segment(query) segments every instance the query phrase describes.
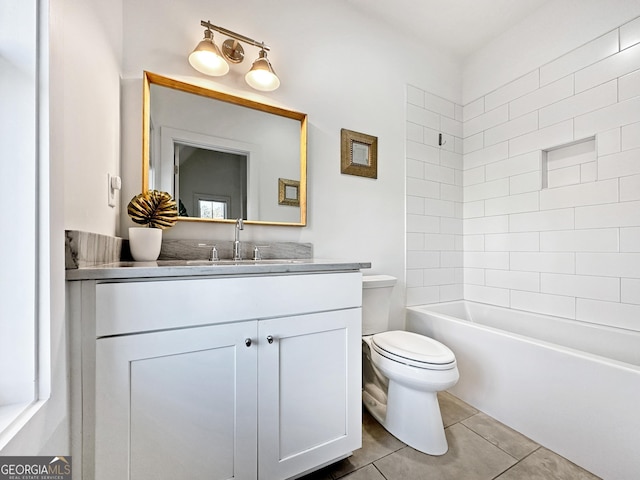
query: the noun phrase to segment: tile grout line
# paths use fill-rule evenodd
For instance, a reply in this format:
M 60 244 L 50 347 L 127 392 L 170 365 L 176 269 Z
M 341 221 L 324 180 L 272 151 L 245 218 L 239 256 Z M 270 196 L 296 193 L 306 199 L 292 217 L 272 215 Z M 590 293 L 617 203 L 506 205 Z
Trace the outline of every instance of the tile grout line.
M 492 442 L 462 422 L 469 419 L 482 413 L 483 412 L 477 411 L 477 412 L 446 427 L 445 430 L 454 425 L 459 424 L 482 440 L 488 443 L 494 447 L 501 451 L 513 459 L 516 462 L 492 478 L 491 480 L 498 480 L 500 476 L 501 476 L 518 465 L 527 458 L 542 447 L 541 445 L 537 444 L 538 445 L 534 450 L 523 457 L 524 458 L 519 459 L 513 456 L 513 455 L 506 451 L 498 445 Z M 487 415 L 491 420 L 500 423 L 492 417 Z
M 370 465 L 371 465 L 378 470 L 385 480 L 386 478 L 374 463 L 396 453 L 404 448 L 409 446 L 403 443 L 401 447 L 386 454 L 378 458 L 351 471 L 337 477 L 332 476 L 333 480 L 338 480 L 354 473 Z
M 539 449 L 542 446 L 525 436 L 525 437 L 538 446 L 531 452 L 526 455 L 521 459 L 519 459 L 504 449 L 499 445 L 493 442 L 476 431 L 462 422 L 467 419 L 465 419 L 457 423 L 460 423 L 467 429 L 483 440 L 487 442 L 501 451 L 508 455 L 516 461 L 516 464 L 523 460 Z M 485 414 L 484 414 L 493 421 L 503 425 L 502 423 Z M 479 414 L 475 414 L 474 416 Z
M 542 446 L 538 444 L 538 447 L 528 454 L 521 459 L 516 461 L 516 463 L 515 463 L 500 473 L 491 480 L 498 480 L 500 476 L 502 476 L 503 475 L 517 466 L 523 461 L 542 448 Z M 501 447 L 496 447 L 499 448 Z
M 380 470 L 375 464 L 376 463 L 372 462 L 371 465 L 373 465 L 374 468 L 379 472 L 383 479 L 384 478 L 385 480 L 389 480 L 387 478 Z

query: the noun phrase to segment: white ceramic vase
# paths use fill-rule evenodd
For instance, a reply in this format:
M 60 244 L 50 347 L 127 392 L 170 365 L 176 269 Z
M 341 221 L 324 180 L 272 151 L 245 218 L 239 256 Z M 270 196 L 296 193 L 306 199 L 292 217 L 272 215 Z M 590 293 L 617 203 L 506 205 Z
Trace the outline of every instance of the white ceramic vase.
M 162 229 L 143 227 L 129 227 L 129 242 L 131 255 L 135 261 L 144 261 L 148 262 L 157 260 L 160 253 L 162 241 Z

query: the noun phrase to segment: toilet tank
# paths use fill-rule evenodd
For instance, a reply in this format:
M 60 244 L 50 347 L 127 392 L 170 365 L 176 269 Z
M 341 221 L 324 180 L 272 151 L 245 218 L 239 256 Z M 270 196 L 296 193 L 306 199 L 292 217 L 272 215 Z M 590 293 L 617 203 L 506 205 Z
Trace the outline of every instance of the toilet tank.
M 368 275 L 363 277 L 362 318 L 362 335 L 370 335 L 388 330 L 389 320 L 391 293 L 397 280 L 395 277 L 384 275 Z

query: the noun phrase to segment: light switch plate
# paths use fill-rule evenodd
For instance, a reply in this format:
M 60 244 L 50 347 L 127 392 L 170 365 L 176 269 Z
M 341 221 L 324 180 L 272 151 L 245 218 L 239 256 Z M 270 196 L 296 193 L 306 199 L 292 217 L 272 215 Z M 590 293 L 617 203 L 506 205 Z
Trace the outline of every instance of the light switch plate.
M 119 176 L 113 176 L 109 173 L 107 174 L 108 194 L 108 204 L 111 208 L 116 206 L 116 190 L 121 190 L 121 180 Z

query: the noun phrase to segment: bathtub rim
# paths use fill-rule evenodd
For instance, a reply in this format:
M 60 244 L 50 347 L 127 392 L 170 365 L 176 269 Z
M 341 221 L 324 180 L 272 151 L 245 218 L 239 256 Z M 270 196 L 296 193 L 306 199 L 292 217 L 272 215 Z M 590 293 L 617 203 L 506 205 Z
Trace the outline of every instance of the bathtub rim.
M 528 316 L 548 318 L 554 320 L 579 325 L 586 325 L 607 331 L 616 331 L 620 330 L 640 335 L 639 331 L 591 323 L 573 319 L 500 306 L 481 302 L 466 300 L 454 300 L 456 301 L 441 302 L 429 304 L 406 306 L 405 325 L 406 329 L 409 312 L 413 312 L 429 314 L 442 319 L 482 330 L 487 330 L 504 337 L 511 337 L 530 344 L 542 345 L 555 351 L 566 353 L 603 364 L 614 366 L 640 374 L 640 365 L 635 364 L 596 354 L 568 346 L 490 326 L 477 322 L 472 319 L 461 319 L 445 313 L 429 310 L 429 307 L 442 305 L 443 306 L 457 304 L 475 304 L 502 310 L 511 310 Z

